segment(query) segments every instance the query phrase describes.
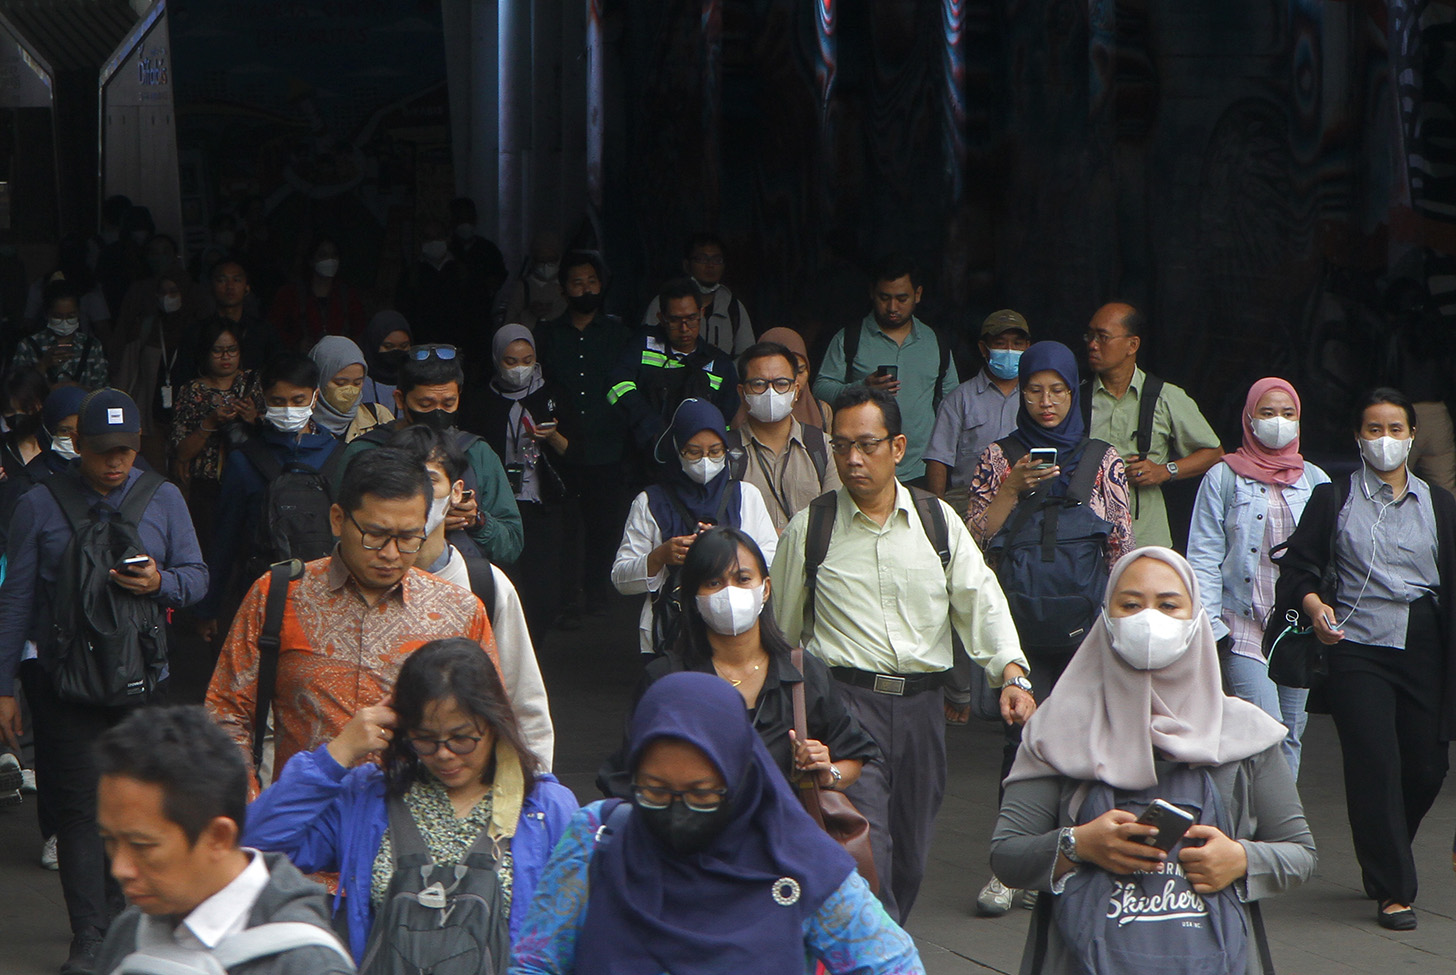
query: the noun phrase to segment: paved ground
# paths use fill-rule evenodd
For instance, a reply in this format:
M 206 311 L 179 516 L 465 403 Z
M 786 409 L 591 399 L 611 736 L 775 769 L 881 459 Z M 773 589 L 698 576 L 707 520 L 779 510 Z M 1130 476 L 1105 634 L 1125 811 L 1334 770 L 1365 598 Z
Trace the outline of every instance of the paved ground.
M 1279 975 L 1372 975 L 1456 972 L 1456 879 L 1450 869 L 1451 838 L 1456 827 L 1456 794 L 1446 793 L 1427 818 L 1417 845 L 1424 884 L 1418 906 L 1420 929 L 1402 936 L 1383 931 L 1373 921 L 1374 906 L 1362 896 L 1344 815 L 1338 747 L 1328 719 L 1317 716 L 1310 721 L 1301 780 L 1306 809 L 1320 849 L 1320 863 L 1313 881 L 1265 909 Z M 909 928 L 919 943 L 929 975 L 963 975 L 1017 972 L 1029 913 L 1018 909 L 1000 920 L 972 916 L 973 897 L 987 877 L 987 842 L 994 819 L 1000 739 L 995 727 L 977 726 L 949 732 L 950 788 L 939 819 L 933 859 Z M 591 785 L 597 763 L 616 743 L 622 727 L 624 703 L 635 681 L 635 603 L 622 602 L 608 619 L 592 619 L 580 631 L 553 634 L 541 651 L 558 735 L 557 773 L 583 799 L 595 798 Z M 65 955 L 68 937 L 58 880 L 35 863 L 40 844 L 32 807 L 0 814 L 0 975 L 51 975 Z

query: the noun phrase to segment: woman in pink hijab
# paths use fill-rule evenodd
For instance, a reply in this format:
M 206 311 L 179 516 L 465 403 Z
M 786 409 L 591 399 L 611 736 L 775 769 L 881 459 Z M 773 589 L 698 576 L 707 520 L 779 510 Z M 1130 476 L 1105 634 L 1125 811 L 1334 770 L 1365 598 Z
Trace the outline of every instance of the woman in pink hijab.
M 1330 480 L 1323 470 L 1303 460 L 1299 450 L 1300 399 L 1293 387 L 1281 378 L 1266 378 L 1252 384 L 1242 416 L 1243 444 L 1205 474 L 1199 489 L 1190 527 L 1189 561 L 1205 595 L 1205 605 L 1218 647 L 1223 675 L 1230 690 L 1282 722 L 1288 730 L 1282 747 L 1297 780 L 1302 736 L 1306 720 L 1307 689 L 1276 686 L 1268 676 L 1262 641 L 1266 624 L 1275 604 L 1275 584 L 1278 574 L 1269 553 L 1286 540 L 1296 527 L 1315 486 Z
M 1025 726 L 1022 745 L 1008 777 L 991 846 L 991 866 L 1006 886 L 1041 891 L 1020 967 L 1021 975 L 1109 975 L 1129 971 L 1193 971 L 1231 975 L 1263 975 L 1268 946 L 1246 916 L 1251 904 L 1294 887 L 1312 874 L 1317 857 L 1293 778 L 1279 748 L 1286 729 L 1253 704 L 1223 694 L 1210 621 L 1189 563 L 1171 549 L 1144 546 L 1118 560 L 1106 589 L 1105 608 L 1050 696 Z M 1154 799 L 1169 802 L 1194 820 L 1183 833 L 1164 820 L 1166 852 L 1146 843 L 1160 828 L 1137 821 Z

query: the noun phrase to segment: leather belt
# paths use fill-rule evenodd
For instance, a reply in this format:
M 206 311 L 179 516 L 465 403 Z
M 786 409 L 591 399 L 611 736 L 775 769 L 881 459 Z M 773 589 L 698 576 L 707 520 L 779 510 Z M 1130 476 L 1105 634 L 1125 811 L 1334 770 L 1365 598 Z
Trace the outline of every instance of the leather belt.
M 847 667 L 830 667 L 830 672 L 835 679 L 848 684 L 892 696 L 906 696 L 941 688 L 945 672 L 939 672 L 904 675 L 874 673 Z

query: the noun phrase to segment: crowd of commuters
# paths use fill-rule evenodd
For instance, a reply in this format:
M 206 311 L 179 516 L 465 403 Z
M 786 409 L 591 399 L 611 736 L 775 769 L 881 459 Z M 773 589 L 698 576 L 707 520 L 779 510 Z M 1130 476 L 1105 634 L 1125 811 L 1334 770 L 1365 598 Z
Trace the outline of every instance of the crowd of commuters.
M 1456 710 L 1455 499 L 1408 468 L 1421 411 L 1394 388 L 1370 392 L 1353 421 L 1359 467 L 1334 479 L 1300 455 L 1300 394 L 1276 377 L 1248 390 L 1240 446 L 1228 454 L 1188 393 L 1139 366 L 1144 315 L 1116 302 L 1091 313 L 1082 357 L 1004 308 L 972 330 L 984 367 L 961 383 L 948 337 L 918 317 L 924 287 L 913 263 L 890 257 L 867 281 L 868 315 L 832 336 L 816 376 L 802 335 L 784 326 L 760 331 L 727 283 L 724 242 L 694 234 L 637 328 L 603 311 L 603 259 L 540 233 L 514 279 L 464 200 L 419 228 L 419 251 L 386 310 L 342 277 L 339 241 L 319 235 L 264 303 L 253 292 L 236 221 L 216 223 L 199 284 L 142 208 L 114 208 L 116 241 L 68 240 L 33 294 L 34 328 L 16 336 L 5 382 L 0 523 L 0 803 L 35 787 L 46 864 L 58 868 L 74 938 L 63 975 L 109 974 L 126 958 L 196 964 L 200 955 L 287 972 L 440 970 L 464 956 L 477 972 L 923 971 L 904 926 L 916 904 L 947 782 L 946 729 L 978 717 L 1004 727 L 1001 807 L 979 913 L 1035 906 L 1022 972 L 1141 971 L 1269 971 L 1258 902 L 1310 877 L 1316 856 L 1296 787 L 1306 709 L 1328 709 L 1340 735 L 1355 852 L 1383 928 L 1415 928 L 1413 834 L 1442 786 Z M 599 801 L 585 805 L 552 775 L 556 734 L 536 649 L 551 631 L 606 612 L 613 592 L 644 596 L 636 641 L 645 665 L 620 746 L 603 743 Z M 203 706 L 166 705 L 183 633 L 209 647 Z M 1186 560 L 1175 551 L 1163 484 L 1199 480 Z M 1318 659 L 1311 687 L 1276 683 L 1268 659 L 1293 647 Z

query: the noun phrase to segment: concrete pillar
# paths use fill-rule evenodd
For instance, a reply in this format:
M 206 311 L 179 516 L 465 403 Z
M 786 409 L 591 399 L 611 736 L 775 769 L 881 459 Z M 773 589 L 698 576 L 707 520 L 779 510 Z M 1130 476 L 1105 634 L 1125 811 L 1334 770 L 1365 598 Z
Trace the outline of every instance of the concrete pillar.
M 588 199 L 593 212 L 600 216 L 604 205 L 604 171 L 603 154 L 605 139 L 605 105 L 606 99 L 602 0 L 585 0 L 587 11 L 585 52 L 587 60 L 586 94 L 587 114 L 586 124 L 587 140 L 585 151 L 587 171 Z
M 526 249 L 527 178 L 532 128 L 532 97 L 531 6 L 529 0 L 499 0 L 497 33 L 498 113 L 499 244 L 506 257 L 508 267 L 517 262 Z
M 568 176 L 563 170 L 562 141 L 564 113 L 562 81 L 563 43 L 563 24 L 575 11 L 560 3 L 539 3 L 534 5 L 532 17 L 532 45 L 534 56 L 532 68 L 533 120 L 532 124 L 528 206 L 525 223 L 527 237 L 543 227 L 561 235 L 565 230 L 562 210 L 563 188 Z

